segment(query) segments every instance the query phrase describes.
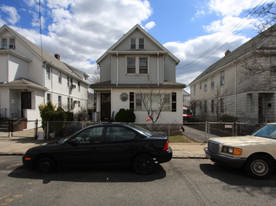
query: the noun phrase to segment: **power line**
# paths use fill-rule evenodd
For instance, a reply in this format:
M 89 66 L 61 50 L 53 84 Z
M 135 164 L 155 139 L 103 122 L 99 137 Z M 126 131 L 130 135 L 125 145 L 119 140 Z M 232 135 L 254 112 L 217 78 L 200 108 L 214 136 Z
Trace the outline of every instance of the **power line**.
M 215 53 L 217 51 L 213 51 L 216 49 L 217 50 L 223 47 L 226 43 L 223 42 L 235 31 L 238 30 L 240 26 L 242 26 L 245 21 L 249 19 L 247 18 L 252 15 L 251 14 L 255 13 L 260 8 L 259 6 L 264 4 L 269 0 L 262 0 L 258 5 L 253 8 L 241 22 L 237 24 L 233 27 L 219 40 L 209 48 L 199 55 L 199 57 L 198 61 L 193 61 L 182 66 L 178 68 L 177 69 L 177 70 L 182 69 L 191 69 L 192 67 L 193 66 L 198 64 L 202 61 L 204 57 L 205 59 L 207 54 L 208 56 L 206 57 L 208 57 Z M 237 34 L 241 33 L 244 29 L 249 23 L 248 24 L 241 29 Z M 230 39 L 233 39 L 233 35 L 232 38 Z M 252 23 L 253 19 L 252 21 L 250 23 Z

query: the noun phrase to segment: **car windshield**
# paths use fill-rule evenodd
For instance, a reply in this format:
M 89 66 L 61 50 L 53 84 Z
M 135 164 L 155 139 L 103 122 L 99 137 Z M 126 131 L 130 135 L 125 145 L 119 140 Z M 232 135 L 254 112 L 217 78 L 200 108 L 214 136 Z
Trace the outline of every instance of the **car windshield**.
M 276 139 L 276 125 L 267 125 L 263 127 L 259 130 L 252 135 L 254 136 L 264 137 L 267 138 Z
M 152 133 L 148 130 L 139 126 L 136 125 L 132 125 L 130 126 L 138 130 L 144 134 L 144 135 L 148 136 L 152 136 Z

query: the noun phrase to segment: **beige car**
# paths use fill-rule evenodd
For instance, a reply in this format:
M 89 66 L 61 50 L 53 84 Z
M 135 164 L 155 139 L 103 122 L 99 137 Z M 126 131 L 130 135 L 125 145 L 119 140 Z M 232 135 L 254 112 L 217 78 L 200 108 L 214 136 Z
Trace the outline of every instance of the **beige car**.
M 205 150 L 206 156 L 213 161 L 219 163 L 229 166 L 238 168 L 242 168 L 251 176 L 257 178 L 267 178 L 273 173 L 276 161 L 276 123 L 272 123 L 266 125 L 252 135 L 250 136 L 225 137 L 215 138 L 211 138 L 208 142 L 208 146 Z

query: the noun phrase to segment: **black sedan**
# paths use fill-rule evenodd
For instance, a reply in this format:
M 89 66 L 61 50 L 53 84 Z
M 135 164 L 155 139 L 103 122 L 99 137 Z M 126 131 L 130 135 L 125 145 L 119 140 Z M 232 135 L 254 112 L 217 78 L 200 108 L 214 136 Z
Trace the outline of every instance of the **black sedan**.
M 29 149 L 23 157 L 23 165 L 27 167 L 36 168 L 40 171 L 46 173 L 54 172 L 59 166 L 70 166 L 74 165 L 85 166 L 91 166 L 101 164 L 131 164 L 135 172 L 142 174 L 148 174 L 152 172 L 154 167 L 154 163 L 161 163 L 170 161 L 172 157 L 172 150 L 169 146 L 168 137 L 163 133 L 154 133 L 137 126 L 124 124 L 97 124 L 83 129 L 72 135 L 57 142 L 36 147 Z

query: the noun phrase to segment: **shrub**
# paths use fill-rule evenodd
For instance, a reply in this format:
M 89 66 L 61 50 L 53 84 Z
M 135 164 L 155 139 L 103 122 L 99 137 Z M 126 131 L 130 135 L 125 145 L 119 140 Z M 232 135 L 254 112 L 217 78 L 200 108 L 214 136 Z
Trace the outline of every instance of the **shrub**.
M 115 119 L 116 122 L 135 122 L 136 117 L 133 111 L 134 110 L 130 110 L 120 109 L 118 113 L 116 114 Z
M 238 121 L 238 117 L 233 116 L 233 115 L 228 114 L 225 114 L 221 115 L 219 119 L 221 120 L 219 121 L 226 122 L 234 122 Z
M 88 114 L 87 110 L 81 109 L 83 110 L 78 111 L 80 112 L 75 113 L 75 115 L 74 116 L 77 121 L 84 121 L 88 119 Z

